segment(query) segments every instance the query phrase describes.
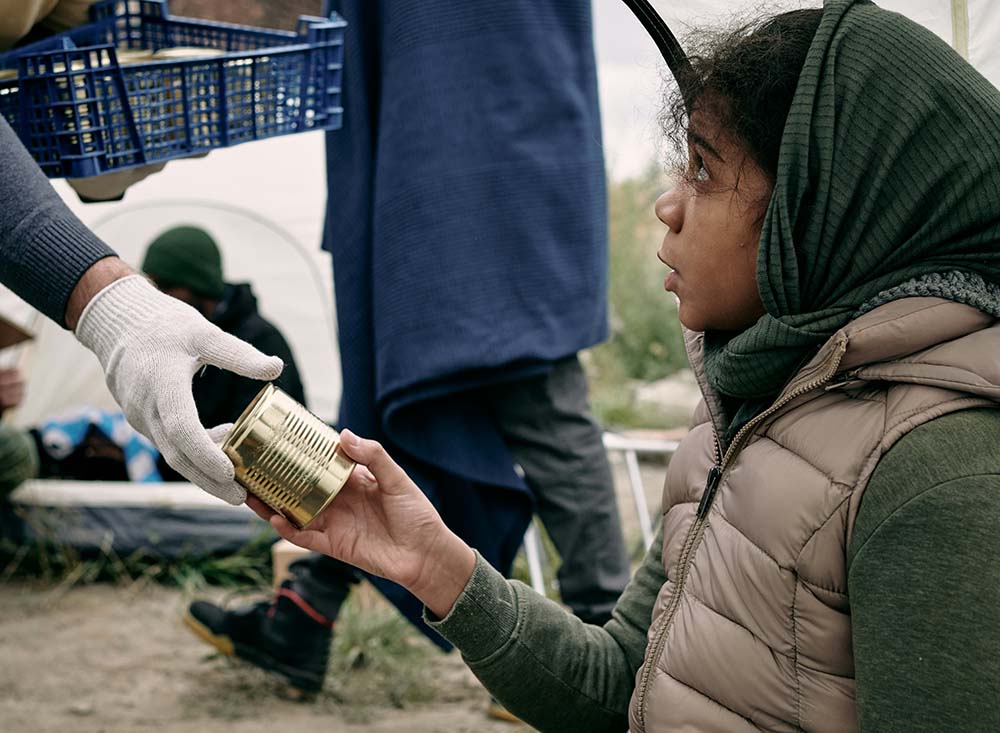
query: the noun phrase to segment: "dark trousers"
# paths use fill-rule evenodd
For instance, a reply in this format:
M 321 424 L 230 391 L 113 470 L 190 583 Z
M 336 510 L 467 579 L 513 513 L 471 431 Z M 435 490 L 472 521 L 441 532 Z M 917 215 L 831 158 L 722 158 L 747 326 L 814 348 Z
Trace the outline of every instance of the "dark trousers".
M 630 577 L 630 567 L 622 536 L 611 471 L 602 442 L 602 430 L 589 412 L 587 380 L 576 355 L 555 363 L 548 373 L 527 379 L 491 386 L 476 395 L 492 413 L 509 449 L 537 500 L 537 512 L 562 560 L 557 576 L 562 600 L 577 616 L 590 623 L 604 624 Z M 352 582 L 356 582 L 356 573 L 350 566 L 323 555 L 314 554 L 291 565 L 296 590 L 328 618 L 335 618 Z

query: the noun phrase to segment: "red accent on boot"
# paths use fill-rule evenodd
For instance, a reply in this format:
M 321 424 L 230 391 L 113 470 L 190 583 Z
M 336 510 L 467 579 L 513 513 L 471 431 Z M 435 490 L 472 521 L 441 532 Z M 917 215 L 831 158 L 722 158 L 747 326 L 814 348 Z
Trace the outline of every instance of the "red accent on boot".
M 275 598 L 275 602 L 268 611 L 268 616 L 272 618 L 276 610 L 276 602 L 279 597 L 284 597 L 289 599 L 314 621 L 319 624 L 328 628 L 333 628 L 334 622 L 328 619 L 313 608 L 310 604 L 294 591 L 288 588 L 283 587 L 278 590 Z

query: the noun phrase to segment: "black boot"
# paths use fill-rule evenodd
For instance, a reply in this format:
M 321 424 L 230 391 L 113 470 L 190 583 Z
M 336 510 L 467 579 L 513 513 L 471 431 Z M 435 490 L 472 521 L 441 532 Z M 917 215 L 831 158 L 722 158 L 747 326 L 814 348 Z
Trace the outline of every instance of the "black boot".
M 291 587 L 291 581 L 285 581 L 273 600 L 227 611 L 214 604 L 204 601 L 192 601 L 184 618 L 185 624 L 199 637 L 226 655 L 238 657 L 260 668 L 283 676 L 295 690 L 310 695 L 319 691 L 322 687 L 328 663 L 333 623 L 320 614 Z

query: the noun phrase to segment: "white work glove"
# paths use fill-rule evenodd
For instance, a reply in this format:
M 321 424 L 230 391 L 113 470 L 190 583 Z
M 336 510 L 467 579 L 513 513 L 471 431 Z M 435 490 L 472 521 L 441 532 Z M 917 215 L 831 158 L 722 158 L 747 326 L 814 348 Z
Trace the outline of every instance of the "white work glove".
M 116 280 L 95 295 L 82 312 L 75 333 L 80 342 L 96 354 L 105 372 L 107 385 L 131 425 L 155 444 L 166 460 L 178 472 L 208 492 L 234 505 L 245 501 L 246 491 L 235 482 L 233 464 L 216 443 L 224 437 L 227 426 L 218 426 L 209 431 L 201 425 L 192 393 L 192 378 L 204 365 L 212 365 L 253 379 L 274 380 L 284 368 L 280 358 L 265 355 L 248 344 L 214 326 L 191 306 L 160 292 L 139 274 Z

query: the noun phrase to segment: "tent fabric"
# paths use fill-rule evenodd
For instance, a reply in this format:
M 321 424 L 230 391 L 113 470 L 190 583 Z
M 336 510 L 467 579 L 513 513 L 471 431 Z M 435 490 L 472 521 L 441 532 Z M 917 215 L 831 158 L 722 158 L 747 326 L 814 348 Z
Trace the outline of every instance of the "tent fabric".
M 974 66 L 996 86 L 1000 86 L 1000 26 L 1000 5 L 993 0 L 966 0 L 969 31 L 969 61 Z

